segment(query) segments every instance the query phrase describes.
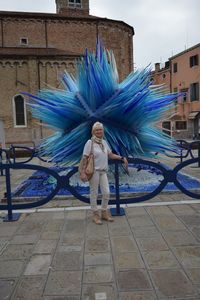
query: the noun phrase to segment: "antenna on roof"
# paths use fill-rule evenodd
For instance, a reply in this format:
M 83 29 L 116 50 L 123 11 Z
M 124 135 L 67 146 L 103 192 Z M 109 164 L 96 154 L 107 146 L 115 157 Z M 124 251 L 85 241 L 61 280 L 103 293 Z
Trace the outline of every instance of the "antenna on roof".
M 189 37 L 188 32 L 188 27 L 186 22 L 186 31 L 185 40 L 186 38 L 185 45 L 185 51 L 188 47 L 188 41 Z

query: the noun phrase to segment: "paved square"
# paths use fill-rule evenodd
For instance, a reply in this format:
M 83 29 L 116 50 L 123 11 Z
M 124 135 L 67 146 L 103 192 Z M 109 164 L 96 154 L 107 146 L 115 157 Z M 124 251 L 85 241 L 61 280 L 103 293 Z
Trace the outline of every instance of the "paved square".
M 186 300 L 200 300 L 200 226 L 199 222 L 200 212 L 200 204 L 161 205 L 157 203 L 153 206 L 131 207 L 126 208 L 126 215 L 115 217 L 115 223 L 108 223 L 104 221 L 102 226 L 95 225 L 91 220 L 91 213 L 85 209 L 70 211 L 54 211 L 54 210 L 23 214 L 19 221 L 12 223 L 0 223 L 0 299 L 21 300 L 89 300 L 103 299 L 110 300 L 165 300 L 169 299 Z

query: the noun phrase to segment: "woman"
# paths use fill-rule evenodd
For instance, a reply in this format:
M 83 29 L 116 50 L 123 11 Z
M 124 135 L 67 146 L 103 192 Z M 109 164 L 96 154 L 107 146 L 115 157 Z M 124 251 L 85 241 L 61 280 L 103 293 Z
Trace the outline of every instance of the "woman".
M 110 195 L 109 186 L 107 175 L 108 167 L 108 158 L 123 161 L 126 167 L 128 166 L 128 162 L 126 158 L 112 153 L 107 143 L 103 138 L 104 132 L 103 124 L 97 121 L 92 128 L 92 138 L 86 142 L 83 152 L 83 159 L 84 161 L 80 176 L 82 181 L 87 181 L 87 177 L 85 173 L 85 170 L 87 158 L 92 150 L 94 157 L 94 164 L 95 168 L 94 173 L 92 177 L 89 181 L 90 191 L 90 199 L 91 209 L 93 213 L 93 220 L 97 225 L 101 225 L 103 219 L 110 222 L 114 221 L 110 214 L 108 210 L 108 204 Z M 102 195 L 101 214 L 100 216 L 97 205 L 98 189 L 99 185 L 101 190 Z

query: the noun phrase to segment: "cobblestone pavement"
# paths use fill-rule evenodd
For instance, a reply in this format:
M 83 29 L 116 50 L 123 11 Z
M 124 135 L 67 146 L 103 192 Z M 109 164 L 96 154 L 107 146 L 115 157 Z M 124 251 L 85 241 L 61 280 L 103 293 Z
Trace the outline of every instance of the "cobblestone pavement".
M 80 299 L 89 300 L 114 300 L 118 299 L 122 300 L 185 299 L 196 300 L 200 299 L 200 203 L 182 204 L 160 205 L 159 203 L 149 204 L 126 208 L 126 215 L 115 217 L 115 223 L 104 222 L 100 227 L 92 222 L 89 210 L 85 209 L 73 210 L 61 209 L 57 211 L 51 209 L 44 211 L 23 214 L 17 222 L 0 222 L 0 299 L 26 300 L 42 300 L 58 299 L 76 300 Z

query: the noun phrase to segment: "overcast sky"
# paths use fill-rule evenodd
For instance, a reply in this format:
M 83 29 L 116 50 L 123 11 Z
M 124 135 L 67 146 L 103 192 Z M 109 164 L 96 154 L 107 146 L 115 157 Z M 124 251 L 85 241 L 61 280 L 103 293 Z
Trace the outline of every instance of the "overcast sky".
M 150 63 L 151 63 L 153 67 L 156 62 L 164 63 L 168 58 L 196 44 L 200 43 L 200 0 L 122 0 L 90 0 L 90 14 L 97 16 L 120 20 L 125 22 L 134 27 L 135 35 L 133 39 L 134 43 L 134 56 L 135 68 L 139 68 L 144 67 Z M 0 10 L 15 11 L 24 11 L 49 12 L 56 13 L 55 0 L 0 0 Z

